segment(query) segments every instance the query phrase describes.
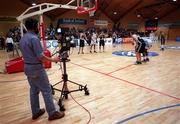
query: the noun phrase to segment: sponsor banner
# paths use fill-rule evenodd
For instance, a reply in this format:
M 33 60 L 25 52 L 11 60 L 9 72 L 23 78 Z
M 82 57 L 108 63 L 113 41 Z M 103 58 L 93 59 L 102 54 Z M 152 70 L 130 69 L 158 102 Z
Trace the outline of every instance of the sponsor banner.
M 157 27 L 146 27 L 145 29 L 146 31 L 151 30 L 156 31 L 157 29 Z
M 108 25 L 108 21 L 104 20 L 95 20 L 94 22 L 94 26 L 95 25 L 107 26 Z
M 67 18 L 62 18 L 64 19 L 59 19 L 59 24 L 68 24 L 81 25 L 86 25 L 87 24 L 87 20 L 83 19 L 79 19 Z

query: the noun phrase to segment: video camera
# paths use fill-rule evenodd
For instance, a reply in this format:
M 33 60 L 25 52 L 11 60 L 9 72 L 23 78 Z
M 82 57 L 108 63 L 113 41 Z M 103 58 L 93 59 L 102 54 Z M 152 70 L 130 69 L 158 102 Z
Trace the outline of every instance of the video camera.
M 68 52 L 70 49 L 70 43 L 71 39 L 69 34 L 68 36 L 68 33 L 63 33 L 59 34 L 60 36 L 60 38 L 58 38 L 58 42 L 60 45 L 59 55 L 62 59 L 66 59 L 70 56 L 68 56 Z

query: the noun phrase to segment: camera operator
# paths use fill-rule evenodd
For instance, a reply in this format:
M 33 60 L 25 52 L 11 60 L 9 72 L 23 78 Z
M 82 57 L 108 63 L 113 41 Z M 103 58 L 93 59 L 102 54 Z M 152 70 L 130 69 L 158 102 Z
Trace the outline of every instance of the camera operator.
M 40 90 L 43 96 L 46 108 L 49 118 L 47 119 L 52 120 L 53 120 L 61 118 L 65 115 L 64 113 L 60 112 L 57 111 L 53 102 L 52 91 L 51 86 L 49 82 L 48 77 L 42 63 L 43 61 L 60 62 L 59 57 L 53 58 L 48 57 L 43 54 L 43 50 L 41 44 L 40 45 L 40 40 L 37 35 L 38 35 L 38 22 L 36 19 L 30 18 L 25 21 L 25 25 L 28 31 L 22 38 L 20 41 L 20 49 L 22 53 L 24 60 L 24 71 L 27 77 L 30 87 L 30 98 L 32 114 L 32 119 L 34 120 L 38 118 L 45 113 L 45 109 L 40 109 L 39 96 L 39 94 Z

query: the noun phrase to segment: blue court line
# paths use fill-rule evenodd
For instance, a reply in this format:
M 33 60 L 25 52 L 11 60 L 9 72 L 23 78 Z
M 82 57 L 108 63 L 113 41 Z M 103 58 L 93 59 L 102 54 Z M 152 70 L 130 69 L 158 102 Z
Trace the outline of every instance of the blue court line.
M 155 109 L 144 112 L 130 117 L 120 121 L 115 124 L 121 124 L 131 120 L 145 115 L 151 113 L 165 109 L 167 109 L 175 107 L 180 107 L 180 104 L 175 104 L 177 105 L 172 105 L 168 106 Z

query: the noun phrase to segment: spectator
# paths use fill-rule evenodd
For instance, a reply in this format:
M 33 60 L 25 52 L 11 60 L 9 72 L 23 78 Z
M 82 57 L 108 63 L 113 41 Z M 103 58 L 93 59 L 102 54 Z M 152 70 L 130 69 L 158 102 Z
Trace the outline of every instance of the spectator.
M 7 52 L 13 51 L 14 47 L 14 45 L 13 47 L 14 42 L 11 36 L 9 35 L 11 34 L 7 34 L 6 43 L 7 48 Z
M 1 32 L 0 37 L 0 45 L 1 49 L 3 49 L 4 51 L 5 47 L 5 39 L 2 34 Z

